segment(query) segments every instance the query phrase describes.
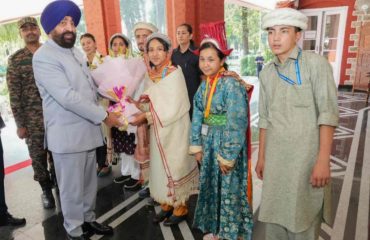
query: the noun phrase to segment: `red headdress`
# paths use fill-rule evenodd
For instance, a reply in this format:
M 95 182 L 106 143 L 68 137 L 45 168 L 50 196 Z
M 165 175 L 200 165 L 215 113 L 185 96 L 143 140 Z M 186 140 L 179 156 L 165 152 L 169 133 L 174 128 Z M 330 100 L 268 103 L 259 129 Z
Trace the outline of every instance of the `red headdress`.
M 219 22 L 214 22 L 202 24 L 200 24 L 200 35 L 202 40 L 200 46 L 205 43 L 208 42 L 212 43 L 217 49 L 221 51 L 224 55 L 229 56 L 233 49 L 228 49 L 227 46 L 227 41 L 225 29 L 225 22 L 223 21 L 217 21 Z M 199 55 L 199 50 L 195 50 L 193 54 Z

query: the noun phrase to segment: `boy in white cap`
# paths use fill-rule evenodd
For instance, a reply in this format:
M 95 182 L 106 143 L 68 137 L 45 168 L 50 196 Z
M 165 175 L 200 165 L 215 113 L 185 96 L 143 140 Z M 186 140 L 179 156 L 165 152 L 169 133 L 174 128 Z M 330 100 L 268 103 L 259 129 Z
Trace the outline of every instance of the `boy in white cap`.
M 133 30 L 137 46 L 140 52 L 140 55 L 143 55 L 145 49 L 145 45 L 146 39 L 150 34 L 158 32 L 158 28 L 154 25 L 152 23 L 144 22 L 139 22 L 134 25 L 134 29 Z
M 114 114 L 108 113 L 97 102 L 97 93 L 96 88 L 81 52 L 74 47 L 76 36 L 76 27 L 80 21 L 81 13 L 79 8 L 74 2 L 66 0 L 53 1 L 46 6 L 41 15 L 41 23 L 49 38 L 35 53 L 33 59 L 33 68 L 37 86 L 43 101 L 43 110 L 45 126 L 46 145 L 53 155 L 55 170 L 60 191 L 60 199 L 64 222 L 64 226 L 68 234 L 68 239 L 88 239 L 85 233 L 89 235 L 94 234 L 112 235 L 114 230 L 110 227 L 96 222 L 94 212 L 97 188 L 96 163 L 96 148 L 103 145 L 103 137 L 99 126 L 103 122 L 108 126 L 114 126 L 118 127 L 122 125 Z
M 256 171 L 259 178 L 263 180 L 262 196 L 258 220 L 266 223 L 266 239 L 317 239 L 322 220 L 328 221 L 330 216 L 330 198 L 328 198 L 330 191 L 330 155 L 335 127 L 338 126 L 338 113 L 336 89 L 330 64 L 325 58 L 313 53 L 303 51 L 296 45 L 301 36 L 301 31 L 307 29 L 307 17 L 298 11 L 290 8 L 272 10 L 262 18 L 262 28 L 268 31 L 268 40 L 271 50 L 275 55 L 275 59 L 267 65 L 260 73 L 259 127 L 259 151 Z

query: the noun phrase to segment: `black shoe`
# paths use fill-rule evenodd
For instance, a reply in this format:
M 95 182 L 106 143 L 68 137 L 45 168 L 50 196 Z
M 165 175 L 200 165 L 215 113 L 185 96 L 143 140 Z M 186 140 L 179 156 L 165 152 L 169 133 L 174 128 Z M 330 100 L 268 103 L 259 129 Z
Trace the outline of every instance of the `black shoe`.
M 50 209 L 55 208 L 55 200 L 53 195 L 51 189 L 46 189 L 48 190 L 43 190 L 43 192 L 41 196 L 42 202 L 44 209 Z
M 87 240 L 91 239 L 83 234 L 80 236 L 75 236 L 77 237 L 71 236 L 68 234 L 67 235 L 67 239 L 70 240 Z
M 139 198 L 142 199 L 149 197 L 150 197 L 150 192 L 149 188 L 146 188 L 142 190 L 139 192 Z
M 137 180 L 130 178 L 130 180 L 126 181 L 124 185 L 124 188 L 131 191 L 136 191 L 140 189 L 141 189 L 141 184 L 139 180 Z
M 103 235 L 113 235 L 113 228 L 110 226 L 101 224 L 95 221 L 93 222 L 84 222 L 84 224 L 82 226 L 83 232 L 86 232 L 94 234 Z
M 178 224 L 186 219 L 187 215 L 180 216 L 176 216 L 172 215 L 164 221 L 163 225 L 166 226 L 178 225 Z
M 122 176 L 114 178 L 114 183 L 120 184 L 130 180 L 131 179 L 131 175 L 122 175 Z
M 11 215 L 12 214 L 7 213 L 6 212 L 4 216 L 0 216 L 0 226 L 22 226 L 26 224 L 26 222 L 25 218 L 16 218 Z
M 172 215 L 172 211 L 165 211 L 161 210 L 158 214 L 157 213 L 153 219 L 153 223 L 159 223 L 163 221 L 167 218 L 168 218 Z

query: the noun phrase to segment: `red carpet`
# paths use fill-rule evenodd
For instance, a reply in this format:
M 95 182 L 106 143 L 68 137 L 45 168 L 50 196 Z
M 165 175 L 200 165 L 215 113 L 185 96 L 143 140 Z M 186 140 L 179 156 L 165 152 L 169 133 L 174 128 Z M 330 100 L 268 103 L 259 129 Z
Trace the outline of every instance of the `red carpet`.
M 30 159 L 28 160 L 26 160 L 13 165 L 9 166 L 4 169 L 5 175 L 9 174 L 13 172 L 29 166 L 32 164 L 32 160 Z

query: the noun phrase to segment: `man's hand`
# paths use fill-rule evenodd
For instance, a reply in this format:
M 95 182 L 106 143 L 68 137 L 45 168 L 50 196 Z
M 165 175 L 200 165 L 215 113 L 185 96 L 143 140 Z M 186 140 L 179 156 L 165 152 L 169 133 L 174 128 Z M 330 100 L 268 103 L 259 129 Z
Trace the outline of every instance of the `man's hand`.
M 313 168 L 312 173 L 310 178 L 310 182 L 312 186 L 312 187 L 316 187 L 318 188 L 326 186 L 329 183 L 330 179 L 330 163 L 329 165 L 327 161 L 320 161 L 318 160 L 315 164 Z
M 195 159 L 200 165 L 202 161 L 203 153 L 202 152 L 198 152 L 194 154 Z
M 265 147 L 266 129 L 260 128 L 259 135 L 259 146 L 258 159 L 257 164 L 255 170 L 259 179 L 263 180 L 264 171 L 265 159 Z
M 144 112 L 142 113 L 137 114 L 133 117 L 135 117 L 130 123 L 131 125 L 136 126 L 140 125 L 146 122 L 147 121 L 146 117 L 146 113 Z
M 17 130 L 17 134 L 20 139 L 24 139 L 28 137 L 28 133 L 27 128 L 18 128 Z
M 265 161 L 264 159 L 260 158 L 259 158 L 257 162 L 257 164 L 255 168 L 255 172 L 257 173 L 257 177 L 262 180 L 263 180 L 264 167 Z
M 316 162 L 312 170 L 310 181 L 312 187 L 323 187 L 329 183 L 330 179 L 330 157 L 331 149 L 335 128 L 331 126 L 321 125 L 320 128 L 320 147 Z
M 123 125 L 120 121 L 119 118 L 119 116 L 114 113 L 110 112 L 109 112 L 107 117 L 103 122 L 109 127 L 117 127 L 117 128 Z
M 234 78 L 244 86 L 247 91 L 248 91 L 254 86 L 252 85 L 251 85 L 245 82 L 236 72 L 232 71 L 225 71 L 224 73 L 223 71 L 223 76 L 229 77 L 233 77 Z

